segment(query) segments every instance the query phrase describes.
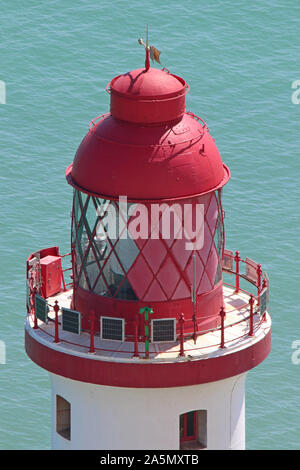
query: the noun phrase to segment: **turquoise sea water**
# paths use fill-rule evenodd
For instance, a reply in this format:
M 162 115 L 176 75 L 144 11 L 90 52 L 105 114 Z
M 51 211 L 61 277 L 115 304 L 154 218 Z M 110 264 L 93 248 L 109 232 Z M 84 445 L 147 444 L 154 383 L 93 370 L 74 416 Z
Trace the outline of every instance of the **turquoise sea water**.
M 70 1 L 0 0 L 0 80 L 6 84 L 6 104 L 0 104 L 0 195 L 1 207 L 0 230 L 0 340 L 6 344 L 6 364 L 0 364 L 0 449 L 50 449 L 50 385 L 47 373 L 29 360 L 24 350 L 25 282 L 25 261 L 29 253 L 41 248 L 58 244 L 62 252 L 69 252 L 71 191 L 63 175 L 87 129 L 90 120 L 108 110 L 109 98 L 104 87 L 115 75 L 143 66 L 144 54 L 136 39 L 145 36 L 145 24 L 150 24 L 150 42 L 162 51 L 161 61 L 171 72 L 182 77 L 191 85 L 186 107 L 206 121 L 232 176 L 224 192 L 226 246 L 260 262 L 269 274 L 271 285 L 270 311 L 273 319 L 272 351 L 266 361 L 248 374 L 246 403 L 247 449 L 300 449 L 300 366 L 292 363 L 292 343 L 300 339 L 299 300 L 299 252 L 300 105 L 292 104 L 292 82 L 300 79 L 300 5 L 297 0 L 219 1 L 187 0 L 183 1 L 135 0 Z

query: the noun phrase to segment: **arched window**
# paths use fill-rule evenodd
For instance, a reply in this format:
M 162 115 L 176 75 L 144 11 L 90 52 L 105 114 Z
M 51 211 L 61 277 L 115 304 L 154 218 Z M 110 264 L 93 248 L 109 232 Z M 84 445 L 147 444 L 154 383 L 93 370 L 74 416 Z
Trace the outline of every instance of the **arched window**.
M 56 394 L 56 432 L 66 439 L 71 440 L 71 404 L 66 400 L 62 397 Z
M 202 449 L 207 447 L 207 410 L 195 410 L 180 415 L 179 420 L 180 444 L 180 449 Z

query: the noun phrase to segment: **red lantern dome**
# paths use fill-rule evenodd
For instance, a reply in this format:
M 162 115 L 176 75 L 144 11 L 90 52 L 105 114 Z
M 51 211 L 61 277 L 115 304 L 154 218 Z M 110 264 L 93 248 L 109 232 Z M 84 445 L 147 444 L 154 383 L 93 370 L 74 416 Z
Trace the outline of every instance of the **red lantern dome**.
M 85 137 L 77 151 L 73 164 L 67 170 L 68 182 L 85 192 L 114 199 L 120 195 L 125 195 L 132 200 L 176 199 L 202 194 L 222 187 L 229 180 L 229 170 L 222 162 L 219 152 L 204 122 L 192 114 L 185 112 L 185 101 L 186 85 L 184 80 L 164 71 L 150 68 L 148 71 L 140 69 L 114 78 L 110 84 L 111 96 L 111 113 L 92 121 L 89 132 Z

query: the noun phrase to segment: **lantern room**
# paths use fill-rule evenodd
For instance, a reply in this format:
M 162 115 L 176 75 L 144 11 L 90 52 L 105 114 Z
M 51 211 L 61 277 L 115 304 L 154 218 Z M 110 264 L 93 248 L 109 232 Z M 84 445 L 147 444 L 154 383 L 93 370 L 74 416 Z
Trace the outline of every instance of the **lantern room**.
M 140 307 L 151 304 L 157 318 L 178 318 L 182 311 L 189 320 L 197 313 L 203 330 L 219 325 L 219 308 L 223 304 L 222 289 L 222 256 L 224 244 L 224 232 L 221 190 L 229 178 L 229 170 L 222 162 L 220 155 L 204 121 L 193 114 L 185 112 L 185 97 L 188 87 L 184 80 L 164 70 L 151 69 L 136 70 L 114 78 L 107 89 L 111 96 L 111 112 L 92 121 L 88 132 L 78 149 L 73 163 L 66 171 L 67 180 L 74 188 L 72 220 L 72 246 L 74 253 L 74 308 L 87 313 L 90 309 L 126 319 L 132 317 Z

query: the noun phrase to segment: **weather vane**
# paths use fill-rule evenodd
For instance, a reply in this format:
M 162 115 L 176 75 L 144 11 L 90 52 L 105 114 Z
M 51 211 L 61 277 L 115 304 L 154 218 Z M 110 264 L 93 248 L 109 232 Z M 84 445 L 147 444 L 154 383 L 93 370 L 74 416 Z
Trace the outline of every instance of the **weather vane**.
M 141 37 L 138 40 L 139 44 L 144 46 L 146 51 L 146 54 L 145 67 L 147 71 L 150 67 L 149 54 L 152 61 L 156 61 L 157 63 L 161 64 L 160 60 L 160 56 L 161 52 L 156 48 L 153 46 L 149 46 L 148 37 L 148 24 L 147 27 L 147 36 L 146 45 Z

